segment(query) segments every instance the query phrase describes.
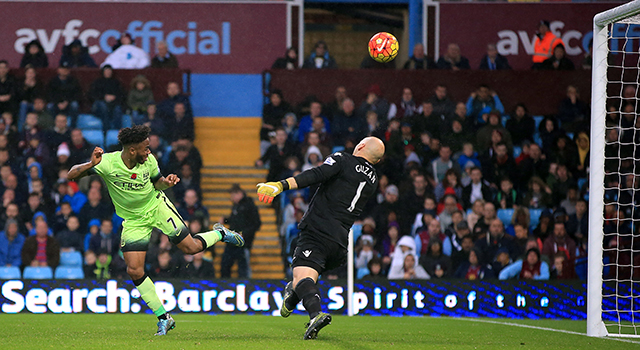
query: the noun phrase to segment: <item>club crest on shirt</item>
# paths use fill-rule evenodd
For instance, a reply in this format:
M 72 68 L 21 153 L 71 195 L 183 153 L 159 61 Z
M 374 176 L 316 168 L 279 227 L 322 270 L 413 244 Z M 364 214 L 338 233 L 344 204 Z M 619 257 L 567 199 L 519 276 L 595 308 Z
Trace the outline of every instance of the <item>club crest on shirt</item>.
M 137 174 L 135 173 L 134 172 L 131 176 L 131 179 L 135 180 L 137 178 Z
M 330 156 L 329 157 L 328 156 L 324 162 L 324 164 L 326 164 L 330 166 L 331 166 L 337 162 Z

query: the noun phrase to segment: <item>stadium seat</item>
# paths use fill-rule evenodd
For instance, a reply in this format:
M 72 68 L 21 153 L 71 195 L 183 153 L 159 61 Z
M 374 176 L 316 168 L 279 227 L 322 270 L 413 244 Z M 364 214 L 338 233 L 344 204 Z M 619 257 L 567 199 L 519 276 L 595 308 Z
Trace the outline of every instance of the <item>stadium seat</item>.
M 511 220 L 514 212 L 514 209 L 499 209 L 497 212 L 497 217 L 502 221 L 505 226 L 507 226 L 511 224 Z
M 343 146 L 334 146 L 332 149 L 332 153 L 344 151 L 345 149 L 345 147 Z
M 122 118 L 122 128 L 129 127 L 130 127 L 133 125 L 132 118 L 130 115 L 123 115 Z
M 532 229 L 536 228 L 539 222 L 539 219 L 543 210 L 544 209 L 541 209 L 529 208 L 530 218 L 530 228 Z
M 23 275 L 23 279 L 52 279 L 53 277 L 53 272 L 51 268 L 49 267 L 33 267 L 29 266 L 24 268 Z
M 72 267 L 60 266 L 56 268 L 55 273 L 55 279 L 83 279 L 84 277 L 84 272 L 82 268 L 83 267 Z
M 501 118 L 501 122 L 503 127 L 506 127 L 506 124 L 510 117 L 508 116 L 502 116 Z
M 114 212 L 112 216 L 112 223 L 114 231 L 114 233 L 119 231 L 124 221 L 125 220 L 120 217 Z
M 72 251 L 70 252 L 61 252 L 60 255 L 60 265 L 63 266 L 69 266 L 67 267 L 76 266 L 82 266 L 83 261 L 83 257 L 81 253 L 77 251 Z
M 106 134 L 105 145 L 105 146 L 108 150 L 111 146 L 117 146 L 119 142 L 118 141 L 118 134 L 119 130 L 108 130 Z
M 3 267 L 0 267 L 0 280 L 16 279 L 20 279 L 21 277 L 21 273 L 19 268 L 15 266 L 11 266 L 5 267 L 7 266 Z
M 362 278 L 370 273 L 369 269 L 365 267 L 357 269 L 356 275 L 356 279 L 362 279 Z
M 103 126 L 102 120 L 90 114 L 79 114 L 77 120 L 76 127 L 83 130 L 102 130 Z
M 522 151 L 522 147 L 518 146 L 514 146 L 513 149 L 513 155 L 514 159 L 519 157 L 521 155 Z
M 353 238 L 354 246 L 357 239 L 361 236 L 362 232 L 362 225 L 360 224 L 354 224 L 355 225 L 352 225 Z
M 473 211 L 470 207 L 468 210 L 467 208 L 466 215 L 467 216 L 469 216 Z
M 541 148 L 542 146 L 542 140 L 538 132 L 537 132 L 533 135 L 534 139 L 534 142 L 540 146 Z
M 587 278 L 587 257 L 580 257 L 582 258 L 577 258 L 575 264 L 575 271 L 578 278 L 582 280 L 586 280 Z
M 101 147 L 104 145 L 104 134 L 102 130 L 83 130 L 83 135 L 86 140 L 90 143 Z
M 579 189 L 580 191 L 588 181 L 588 179 L 586 178 L 579 178 L 577 181 L 577 185 Z
M 535 126 L 536 134 L 540 124 L 544 118 L 544 116 L 533 116 L 533 118 L 535 122 Z
M 574 133 L 570 132 L 567 132 L 566 135 L 569 139 L 573 140 L 574 138 Z

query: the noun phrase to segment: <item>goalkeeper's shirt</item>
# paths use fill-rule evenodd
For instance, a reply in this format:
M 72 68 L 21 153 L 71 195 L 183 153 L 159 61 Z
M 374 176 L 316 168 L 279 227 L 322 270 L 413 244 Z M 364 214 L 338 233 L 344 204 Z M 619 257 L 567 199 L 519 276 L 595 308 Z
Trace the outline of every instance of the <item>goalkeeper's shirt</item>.
M 159 170 L 157 161 L 153 154 L 149 154 L 147 161 L 143 164 L 138 164 L 132 169 L 128 169 L 121 158 L 121 151 L 103 154 L 101 162 L 93 168 L 91 172 L 100 175 L 107 184 L 107 188 L 116 210 L 116 214 L 125 220 L 130 220 L 140 218 L 146 213 L 156 209 L 161 200 L 157 197 L 158 191 L 154 187 L 153 183 L 162 176 Z

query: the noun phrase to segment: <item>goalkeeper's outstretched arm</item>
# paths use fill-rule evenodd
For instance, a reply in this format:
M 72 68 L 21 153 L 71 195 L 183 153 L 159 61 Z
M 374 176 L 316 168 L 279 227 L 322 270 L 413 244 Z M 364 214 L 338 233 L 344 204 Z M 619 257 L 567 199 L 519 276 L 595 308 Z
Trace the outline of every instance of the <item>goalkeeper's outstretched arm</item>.
M 337 162 L 325 163 L 319 166 L 305 171 L 294 177 L 290 177 L 284 180 L 277 182 L 273 182 L 261 183 L 257 185 L 258 199 L 263 202 L 267 203 L 271 203 L 276 196 L 284 191 L 292 189 L 304 188 L 316 184 L 324 182 L 336 175 L 340 172 L 339 159 Z

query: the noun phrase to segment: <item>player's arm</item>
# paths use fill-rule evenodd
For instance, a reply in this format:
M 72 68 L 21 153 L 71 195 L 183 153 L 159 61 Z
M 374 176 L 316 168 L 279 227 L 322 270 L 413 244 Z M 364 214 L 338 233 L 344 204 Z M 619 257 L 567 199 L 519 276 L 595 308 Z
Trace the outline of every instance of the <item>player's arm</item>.
M 74 165 L 69 171 L 67 176 L 68 180 L 74 181 L 83 177 L 89 175 L 89 171 L 99 164 L 100 164 L 104 151 L 99 147 L 95 147 L 91 157 L 91 160 L 88 162 Z
M 164 190 L 174 186 L 178 183 L 180 182 L 180 178 L 176 175 L 175 174 L 171 174 L 166 177 L 162 176 L 160 176 L 156 181 L 152 182 L 154 183 L 154 188 L 157 190 Z
M 276 196 L 282 192 L 288 190 L 308 187 L 312 185 L 324 182 L 339 173 L 341 168 L 341 157 L 338 153 L 328 157 L 322 165 L 307 170 L 294 177 L 290 177 L 284 180 L 277 182 L 260 183 L 257 185 L 258 199 L 263 202 L 267 203 L 271 203 Z

